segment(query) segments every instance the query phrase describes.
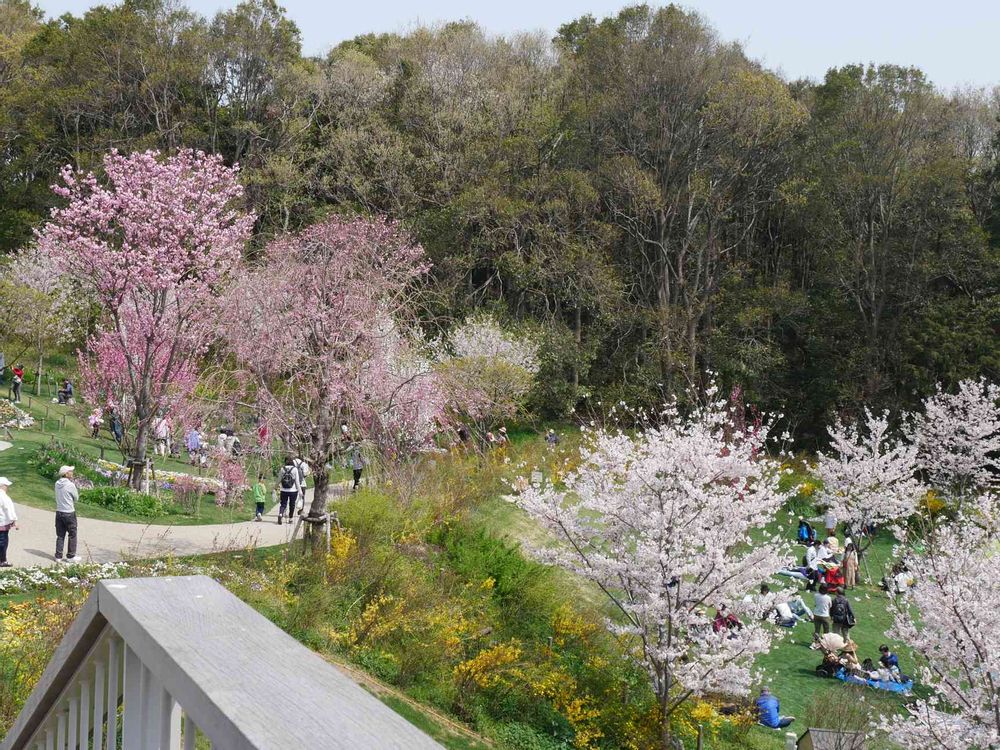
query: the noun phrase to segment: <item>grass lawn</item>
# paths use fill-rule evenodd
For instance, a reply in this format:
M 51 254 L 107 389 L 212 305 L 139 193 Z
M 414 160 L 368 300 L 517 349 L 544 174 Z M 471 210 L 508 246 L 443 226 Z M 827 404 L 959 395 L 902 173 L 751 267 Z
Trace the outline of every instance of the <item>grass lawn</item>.
M 105 429 L 98 439 L 92 438 L 84 421 L 89 410 L 80 404 L 70 407 L 53 404 L 47 399 L 33 399 L 29 408 L 27 394 L 23 394 L 20 407 L 36 418 L 36 425 L 30 429 L 11 431 L 14 438 L 13 447 L 0 453 L 0 474 L 9 477 L 14 483 L 10 493 L 16 502 L 49 510 L 55 509 L 52 482 L 38 474 L 29 462 L 37 449 L 49 445 L 53 439 L 84 454 L 99 458 L 103 447 L 106 460 L 120 462 L 123 458 Z M 221 508 L 216 506 L 211 495 L 204 496 L 197 515 L 185 514 L 178 508 L 161 516 L 139 518 L 82 502 L 78 504 L 77 511 L 81 517 L 132 523 L 174 525 L 188 525 L 226 523 L 250 520 L 253 516 L 253 507 L 248 491 L 242 508 Z M 154 462 L 157 469 L 195 474 L 197 469 L 184 462 L 159 456 Z M 46 419 L 46 406 L 50 415 Z

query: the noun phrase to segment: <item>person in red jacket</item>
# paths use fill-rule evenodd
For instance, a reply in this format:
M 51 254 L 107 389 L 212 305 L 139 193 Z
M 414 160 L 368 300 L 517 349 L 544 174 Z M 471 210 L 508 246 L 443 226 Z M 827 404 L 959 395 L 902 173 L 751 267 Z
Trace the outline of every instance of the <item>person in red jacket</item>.
M 13 382 L 12 386 L 13 394 L 13 399 L 15 403 L 20 402 L 20 393 L 24 375 L 24 370 L 22 364 L 17 364 L 12 367 L 13 375 Z

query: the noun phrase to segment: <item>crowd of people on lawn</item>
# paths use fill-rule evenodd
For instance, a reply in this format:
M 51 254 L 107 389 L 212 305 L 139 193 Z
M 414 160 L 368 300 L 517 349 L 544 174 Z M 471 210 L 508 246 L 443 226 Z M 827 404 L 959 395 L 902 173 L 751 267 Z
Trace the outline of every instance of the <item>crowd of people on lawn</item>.
M 811 622 L 813 627 L 810 648 L 822 652 L 822 661 L 816 668 L 817 675 L 898 692 L 908 692 L 912 685 L 912 679 L 901 672 L 898 658 L 885 643 L 880 646 L 878 657 L 859 660 L 857 643 L 851 639 L 850 632 L 858 620 L 846 592 L 858 586 L 859 550 L 849 535 L 842 548 L 836 535 L 837 519 L 829 510 L 821 521 L 827 536 L 818 540 L 812 523 L 800 516 L 796 540 L 806 548 L 799 564 L 788 567 L 777 574 L 805 582 L 804 591 L 812 593 L 812 608 L 799 593 L 779 599 L 767 616 L 779 627 L 793 628 L 801 622 Z M 788 726 L 795 718 L 781 715 L 779 699 L 765 687 L 755 702 L 760 724 L 776 729 Z M 898 564 L 883 581 L 883 586 L 891 593 L 897 593 L 912 584 L 912 577 L 903 562 Z M 734 627 L 738 621 L 721 607 L 712 625 L 716 629 Z M 761 595 L 770 595 L 770 587 L 765 583 L 760 590 Z M 862 533 L 871 534 L 872 529 L 864 529 Z

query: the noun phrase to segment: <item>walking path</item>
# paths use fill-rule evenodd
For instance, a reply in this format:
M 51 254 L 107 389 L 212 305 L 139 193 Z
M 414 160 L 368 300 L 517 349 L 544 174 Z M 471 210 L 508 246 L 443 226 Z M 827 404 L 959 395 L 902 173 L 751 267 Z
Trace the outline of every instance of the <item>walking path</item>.
M 139 558 L 192 555 L 281 544 L 287 542 L 294 524 L 277 525 L 277 505 L 265 515 L 263 522 L 250 521 L 227 524 L 199 525 L 148 525 L 79 518 L 78 555 L 86 562 L 108 562 L 120 560 L 126 556 Z M 54 565 L 55 533 L 55 512 L 15 503 L 19 529 L 11 531 L 8 559 L 14 566 Z M 11 443 L 0 440 L 0 451 L 10 449 Z M 306 508 L 311 500 L 312 492 L 310 487 L 306 492 Z
M 77 554 L 86 562 L 112 562 L 128 557 L 140 558 L 193 555 L 282 544 L 288 540 L 294 524 L 277 525 L 277 510 L 275 506 L 266 514 L 262 522 L 251 521 L 228 524 L 196 525 L 148 525 L 79 518 L 78 545 Z M 49 511 L 15 503 L 19 529 L 11 532 L 7 559 L 15 566 L 54 564 L 55 534 L 55 513 Z M 307 489 L 306 504 L 311 501 L 312 489 Z

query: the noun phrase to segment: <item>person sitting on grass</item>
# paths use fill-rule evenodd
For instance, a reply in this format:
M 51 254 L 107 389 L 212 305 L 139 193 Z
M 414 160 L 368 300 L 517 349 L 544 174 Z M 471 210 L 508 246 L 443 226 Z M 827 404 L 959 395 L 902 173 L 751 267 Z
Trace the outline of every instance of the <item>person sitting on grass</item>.
M 811 621 L 813 616 L 812 612 L 806 605 L 799 595 L 784 601 L 776 602 L 774 609 L 774 616 L 777 623 L 783 627 L 792 627 L 800 621 Z M 761 584 L 760 593 L 765 596 L 771 592 L 768 584 Z
M 756 705 L 758 713 L 758 720 L 760 724 L 773 729 L 778 729 L 787 727 L 795 720 L 793 716 L 780 716 L 780 704 L 778 698 L 772 694 L 768 688 L 763 687 L 756 701 Z
M 737 630 L 742 629 L 743 625 L 735 614 L 728 612 L 726 605 L 720 605 L 714 618 L 712 627 L 715 633 L 731 630 Z
M 63 387 L 57 393 L 57 399 L 59 404 L 68 404 L 72 400 L 74 393 L 73 385 L 70 380 L 66 379 L 63 382 Z

